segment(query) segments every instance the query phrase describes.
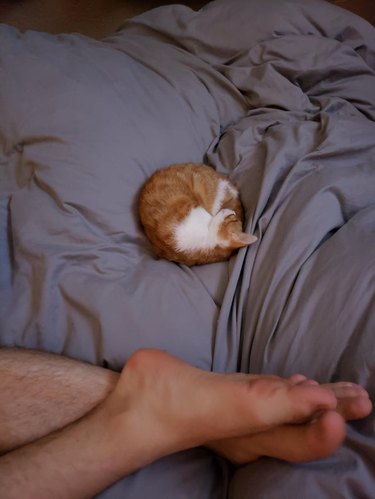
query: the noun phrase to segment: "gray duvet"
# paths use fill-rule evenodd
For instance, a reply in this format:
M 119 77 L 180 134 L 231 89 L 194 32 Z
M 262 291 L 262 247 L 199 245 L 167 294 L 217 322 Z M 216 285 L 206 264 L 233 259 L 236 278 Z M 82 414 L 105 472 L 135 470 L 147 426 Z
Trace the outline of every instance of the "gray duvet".
M 179 5 L 156 9 L 125 23 L 120 32 L 101 42 L 78 35 L 55 36 L 33 32 L 20 33 L 10 26 L 0 25 L 0 345 L 43 349 L 119 370 L 133 352 L 144 346 L 164 349 L 199 367 L 214 371 L 290 374 L 299 371 L 322 382 L 344 379 L 362 383 L 375 397 L 375 29 L 361 19 L 322 0 L 216 0 L 198 13 Z M 114 485 L 100 496 L 104 498 L 154 499 L 229 499 L 375 498 L 375 419 L 371 417 L 349 426 L 347 442 L 330 459 L 299 466 L 264 458 L 238 470 L 202 448 L 165 458 Z M 260 240 L 225 263 L 189 268 L 155 258 L 139 225 L 136 210 L 136 198 L 142 184 L 157 169 L 172 163 L 205 161 L 221 172 L 228 173 L 241 190 L 248 230 L 256 234 Z

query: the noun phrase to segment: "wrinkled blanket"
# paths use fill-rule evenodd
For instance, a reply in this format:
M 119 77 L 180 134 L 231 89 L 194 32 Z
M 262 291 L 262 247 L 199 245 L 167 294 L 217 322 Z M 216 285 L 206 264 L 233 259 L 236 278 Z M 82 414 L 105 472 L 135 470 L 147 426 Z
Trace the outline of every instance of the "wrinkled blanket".
M 216 371 L 288 374 L 301 372 L 323 382 L 345 379 L 363 384 L 375 396 L 375 29 L 360 18 L 322 0 L 217 0 L 198 12 L 178 5 L 159 8 L 127 22 L 116 34 L 100 42 L 78 35 L 55 36 L 33 32 L 20 33 L 10 26 L 0 25 L 0 345 L 43 349 L 119 370 L 133 352 L 144 346 L 164 349 L 199 367 Z M 303 498 L 372 498 L 375 492 L 375 420 L 374 416 L 350 425 L 345 445 L 328 460 L 297 466 L 265 458 L 234 472 L 224 461 L 201 448 L 166 458 L 123 480 L 104 492 L 101 497 L 141 499 L 146 497 L 259 499 Z M 228 262 L 191 268 L 156 259 L 141 229 L 136 212 L 136 200 L 141 185 L 157 169 L 175 162 L 204 162 L 231 176 L 240 189 L 248 230 L 256 234 L 259 242 L 241 251 Z

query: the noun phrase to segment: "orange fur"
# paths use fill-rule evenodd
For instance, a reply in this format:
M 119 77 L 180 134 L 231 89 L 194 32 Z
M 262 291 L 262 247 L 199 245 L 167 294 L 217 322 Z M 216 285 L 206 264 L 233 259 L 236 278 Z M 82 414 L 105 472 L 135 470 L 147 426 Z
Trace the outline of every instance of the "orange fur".
M 206 165 L 189 163 L 169 166 L 154 173 L 142 188 L 139 199 L 139 213 L 141 222 L 157 256 L 173 261 L 190 265 L 210 263 L 228 259 L 235 249 L 251 244 L 256 238 L 242 232 L 243 210 L 235 186 L 229 182 L 225 176 L 218 173 L 212 168 Z M 224 180 L 230 185 L 231 193 L 228 189 L 220 203 L 220 209 L 232 210 L 233 213 L 225 218 L 218 228 L 217 235 L 225 242 L 217 244 L 211 248 L 199 248 L 184 250 L 178 249 L 176 241 L 175 228 L 184 221 L 195 208 L 202 207 L 210 216 L 215 215 L 212 211 L 218 192 L 219 180 Z

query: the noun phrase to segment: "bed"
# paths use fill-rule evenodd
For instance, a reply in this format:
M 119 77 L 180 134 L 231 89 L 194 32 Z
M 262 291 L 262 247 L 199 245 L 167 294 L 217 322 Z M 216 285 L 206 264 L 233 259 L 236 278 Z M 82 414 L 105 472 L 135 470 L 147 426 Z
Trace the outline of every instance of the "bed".
M 197 12 L 179 4 L 160 7 L 125 22 L 116 33 L 100 42 L 77 34 L 58 36 L 0 26 L 0 345 L 42 349 L 118 370 L 132 353 L 143 346 L 165 350 L 201 368 L 223 372 L 271 373 L 286 376 L 299 371 L 322 382 L 345 379 L 362 384 L 375 397 L 375 29 L 365 20 L 323 0 L 216 0 Z M 165 458 L 115 484 L 101 494 L 100 498 L 246 499 L 371 498 L 375 496 L 375 414 L 349 425 L 346 442 L 330 459 L 299 465 L 264 458 L 238 469 L 206 449 L 195 449 Z M 177 162 L 206 162 L 232 179 L 240 189 L 248 231 L 258 235 L 258 242 L 224 262 L 191 268 L 155 258 L 137 219 L 136 201 L 141 186 L 155 170 Z

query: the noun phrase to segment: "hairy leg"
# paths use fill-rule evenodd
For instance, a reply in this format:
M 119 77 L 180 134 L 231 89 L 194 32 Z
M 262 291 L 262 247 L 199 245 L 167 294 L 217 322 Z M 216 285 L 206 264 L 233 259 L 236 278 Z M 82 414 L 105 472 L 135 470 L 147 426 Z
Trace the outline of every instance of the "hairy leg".
M 119 378 L 119 374 L 97 367 L 71 360 L 60 356 L 20 349 L 0 349 L 0 437 L 0 452 L 5 452 L 33 441 L 67 425 L 80 418 L 105 399 L 115 386 Z M 264 454 L 289 460 L 316 459 L 321 452 L 332 452 L 341 432 L 329 433 L 336 436 L 327 447 L 314 450 L 314 446 L 310 445 L 310 451 L 303 455 L 298 449 L 306 439 L 314 440 L 319 434 L 327 431 L 324 417 L 314 426 L 309 424 L 289 427 L 282 426 L 261 434 L 256 438 L 227 439 L 211 444 L 212 448 L 235 462 L 247 462 Z M 351 385 L 351 390 L 345 383 L 326 385 L 335 395 L 338 402 L 337 410 L 346 420 L 365 417 L 372 408 L 365 391 L 356 385 Z M 303 376 L 298 375 L 291 378 L 291 382 L 296 384 L 305 380 Z M 290 452 L 292 441 L 296 457 Z M 331 421 L 334 416 L 330 415 L 326 421 Z
M 9 349 L 1 348 L 0 356 L 0 454 L 33 441 L 61 428 L 78 419 L 91 410 L 113 390 L 119 378 L 119 374 L 105 369 L 69 359 L 61 356 L 25 349 Z
M 197 369 L 163 352 L 152 350 L 142 350 L 133 355 L 127 363 L 116 386 L 100 404 L 84 417 L 60 430 L 34 442 L 10 452 L 0 458 L 0 497 L 12 498 L 25 497 L 47 498 L 51 497 L 72 499 L 92 496 L 118 479 L 165 455 L 207 443 L 212 440 L 231 438 L 309 419 L 321 411 L 324 415 L 336 407 L 336 398 L 331 390 L 305 383 L 296 383 L 279 377 L 214 374 Z M 337 432 L 337 427 L 333 424 L 332 431 Z

